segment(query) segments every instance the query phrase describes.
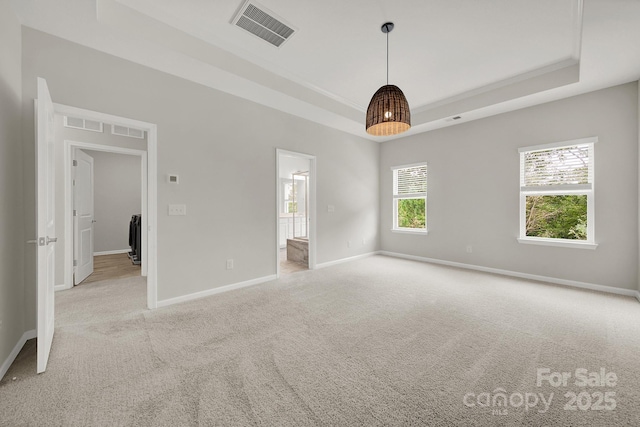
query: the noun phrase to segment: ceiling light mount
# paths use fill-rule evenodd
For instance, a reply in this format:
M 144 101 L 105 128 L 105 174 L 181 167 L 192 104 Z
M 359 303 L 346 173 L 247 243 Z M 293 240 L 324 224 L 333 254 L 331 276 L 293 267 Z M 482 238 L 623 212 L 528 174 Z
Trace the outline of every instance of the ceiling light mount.
M 381 31 L 387 35 L 387 84 L 379 89 L 373 96 L 369 104 L 366 117 L 366 129 L 367 133 L 377 136 L 386 136 L 395 135 L 406 131 L 410 129 L 411 125 L 410 111 L 408 103 L 402 91 L 396 85 L 389 85 L 389 48 L 388 35 L 394 28 L 393 22 L 386 22 L 381 27 Z

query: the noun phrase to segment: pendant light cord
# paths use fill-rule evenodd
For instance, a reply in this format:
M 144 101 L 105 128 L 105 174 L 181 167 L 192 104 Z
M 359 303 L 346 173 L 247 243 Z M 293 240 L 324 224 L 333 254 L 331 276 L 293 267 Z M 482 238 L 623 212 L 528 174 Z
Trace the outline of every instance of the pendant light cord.
M 389 32 L 388 30 L 386 34 L 387 42 L 387 86 L 389 83 L 389 39 Z

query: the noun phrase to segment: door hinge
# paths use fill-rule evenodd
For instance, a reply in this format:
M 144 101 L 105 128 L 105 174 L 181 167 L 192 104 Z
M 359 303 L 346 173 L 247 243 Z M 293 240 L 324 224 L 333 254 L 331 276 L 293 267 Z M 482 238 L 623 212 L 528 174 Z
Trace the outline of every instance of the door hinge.
M 72 181 L 72 185 L 75 186 L 76 185 L 76 181 L 74 178 Z
M 77 212 L 77 210 L 73 210 L 73 215 L 74 217 L 78 215 Z
M 73 262 L 73 266 L 76 267 L 77 265 L 77 260 L 74 260 Z
M 73 166 L 78 166 L 78 164 L 77 160 L 73 160 Z

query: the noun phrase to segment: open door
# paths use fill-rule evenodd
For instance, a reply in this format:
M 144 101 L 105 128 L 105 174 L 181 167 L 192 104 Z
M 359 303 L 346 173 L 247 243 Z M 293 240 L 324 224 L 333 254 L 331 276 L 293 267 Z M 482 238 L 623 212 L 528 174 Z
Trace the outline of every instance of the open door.
M 37 219 L 37 366 L 37 373 L 45 372 L 54 334 L 54 297 L 55 255 L 54 244 L 57 239 L 55 235 L 55 198 L 54 175 L 55 160 L 54 117 L 54 108 L 45 79 L 37 78 L 37 132 L 36 141 Z
M 83 151 L 76 149 L 73 163 L 74 177 L 73 193 L 74 201 L 74 261 L 75 259 L 74 284 L 76 285 L 85 280 L 93 271 L 94 233 L 94 172 L 93 168 L 94 164 L 94 159 Z

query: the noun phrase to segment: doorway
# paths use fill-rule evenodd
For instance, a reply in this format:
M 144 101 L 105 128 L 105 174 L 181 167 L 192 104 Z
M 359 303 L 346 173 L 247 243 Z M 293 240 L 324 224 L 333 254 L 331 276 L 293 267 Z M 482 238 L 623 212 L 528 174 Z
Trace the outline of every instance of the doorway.
M 315 268 L 315 156 L 278 149 L 276 154 L 277 198 L 277 258 L 277 276 Z
M 56 271 L 55 258 L 55 248 L 59 238 L 56 234 L 55 214 L 56 204 L 55 171 L 56 167 L 55 120 L 56 115 L 74 117 L 86 125 L 86 121 L 110 123 L 122 129 L 136 128 L 148 133 L 148 142 L 143 159 L 143 190 L 145 196 L 142 201 L 142 207 L 146 220 L 141 231 L 143 244 L 146 249 L 144 253 L 145 265 L 143 274 L 147 274 L 147 305 L 149 309 L 157 309 L 157 131 L 157 125 L 60 104 L 53 103 L 46 80 L 42 78 L 37 78 L 37 97 L 34 101 L 36 136 L 35 140 L 36 176 L 36 238 L 27 242 L 37 244 L 36 265 L 37 360 L 37 372 L 42 374 L 46 369 L 55 330 L 55 275 Z M 69 184 L 71 179 L 65 179 L 65 199 L 70 200 Z M 68 226 L 64 233 L 68 243 L 71 225 L 67 221 Z M 66 286 L 71 283 L 65 266 Z M 67 255 L 72 246 L 66 243 L 65 247 Z M 69 203 L 64 203 L 66 209 Z M 69 222 L 69 215 L 65 219 Z
M 147 208 L 144 202 L 147 198 L 147 189 L 148 185 L 146 177 L 147 151 L 90 143 L 64 140 L 65 162 L 65 207 L 64 211 L 65 225 L 65 249 L 64 275 L 65 289 L 69 289 L 83 281 L 85 277 L 92 277 L 82 270 L 90 269 L 89 273 L 93 273 L 93 260 L 108 255 L 109 266 L 99 262 L 98 276 L 110 278 L 103 275 L 105 270 L 110 270 L 112 278 L 118 276 L 113 268 L 125 267 L 130 250 L 128 241 L 123 239 L 129 236 L 128 224 L 121 217 L 117 226 L 105 218 L 97 225 L 99 219 L 93 213 L 93 189 L 88 190 L 91 194 L 91 204 L 80 199 L 87 199 L 80 190 L 89 186 L 80 179 L 83 163 L 94 165 L 96 159 L 109 169 L 109 162 L 123 163 L 125 159 L 137 162 L 138 184 L 132 189 L 121 188 L 111 188 L 107 190 L 117 193 L 107 197 L 114 199 L 110 206 L 102 202 L 102 209 L 115 208 L 116 212 L 109 212 L 108 216 L 123 215 L 117 210 L 125 210 L 125 216 L 139 214 L 146 218 Z M 135 262 L 141 267 L 140 272 L 143 277 L 148 275 L 148 257 L 144 256 L 147 244 L 142 237 L 142 230 L 139 231 L 143 255 Z M 113 234 L 121 236 L 116 247 L 112 242 L 107 246 L 110 250 L 105 250 L 104 239 Z M 133 189 L 133 196 L 138 198 L 138 204 L 131 203 L 131 193 L 127 198 L 125 193 L 130 193 Z M 111 172 L 98 173 L 98 178 L 104 181 Z M 101 238 L 102 246 L 94 246 L 95 236 Z M 121 170 L 116 178 L 126 178 Z M 90 172 L 93 187 L 95 173 Z M 133 273 L 133 270 L 126 270 L 126 274 Z M 85 217 L 86 227 L 82 226 Z M 84 267 L 90 263 L 92 267 Z M 96 230 L 97 227 L 106 228 Z M 97 206 L 100 211 L 100 203 Z M 133 205 L 128 208 L 122 207 Z
M 142 248 L 140 224 L 144 191 L 142 175 L 143 164 L 146 158 L 146 152 L 142 150 L 125 150 L 111 146 L 105 146 L 99 151 L 87 144 L 65 140 L 66 152 L 72 152 L 69 164 L 71 168 L 70 175 L 72 180 L 71 203 L 65 201 L 68 207 L 65 211 L 65 219 L 70 206 L 73 212 L 71 215 L 73 238 L 70 242 L 73 246 L 72 285 L 86 284 L 104 280 L 122 279 L 141 275 L 142 257 Z
M 65 242 L 73 242 L 73 200 L 72 177 L 73 151 L 78 149 L 135 156 L 139 159 L 141 172 L 141 216 L 146 219 L 144 225 L 141 229 L 141 244 L 143 249 L 141 256 L 141 275 L 147 277 L 147 308 L 152 309 L 157 308 L 157 210 L 157 126 L 153 124 L 69 106 L 54 104 L 56 115 L 73 117 L 108 124 L 115 127 L 143 130 L 146 134 L 147 140 L 146 149 L 134 149 L 115 146 L 67 140 L 64 141 L 64 215 L 65 222 L 64 237 Z M 64 248 L 65 257 L 63 286 L 56 286 L 56 290 L 63 289 L 69 289 L 73 288 L 74 258 L 74 245 L 65 243 Z

